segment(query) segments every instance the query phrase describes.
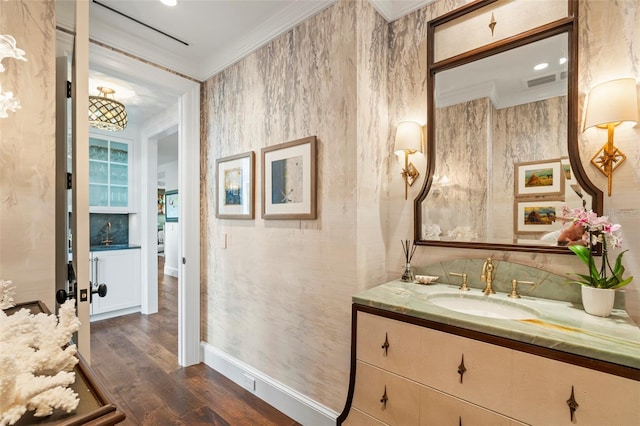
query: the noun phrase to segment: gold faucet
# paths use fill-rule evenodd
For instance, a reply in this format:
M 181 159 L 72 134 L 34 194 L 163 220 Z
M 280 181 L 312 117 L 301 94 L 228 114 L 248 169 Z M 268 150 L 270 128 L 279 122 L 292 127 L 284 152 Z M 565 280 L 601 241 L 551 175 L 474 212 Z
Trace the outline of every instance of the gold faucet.
M 113 239 L 109 239 L 109 232 L 111 228 L 111 223 L 109 222 L 107 222 L 106 227 L 106 237 L 102 241 L 103 244 L 108 245 L 112 243 L 113 241 Z
M 494 265 L 493 265 L 491 257 L 486 259 L 483 265 L 481 275 L 481 281 L 487 283 L 483 291 L 484 294 L 487 295 L 496 294 L 492 287 Z

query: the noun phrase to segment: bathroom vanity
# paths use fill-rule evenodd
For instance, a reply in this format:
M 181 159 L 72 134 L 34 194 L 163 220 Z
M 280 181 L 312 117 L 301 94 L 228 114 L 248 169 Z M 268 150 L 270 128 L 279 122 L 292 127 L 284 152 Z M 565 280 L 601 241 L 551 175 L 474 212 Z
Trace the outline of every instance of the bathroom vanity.
M 484 297 L 479 289 L 461 293 L 456 286 L 444 284 L 424 285 L 394 281 L 362 292 L 353 297 L 351 373 L 348 400 L 337 424 L 350 425 L 516 425 L 523 424 L 546 425 L 637 425 L 640 417 L 640 330 L 622 309 L 616 309 L 610 318 L 599 318 L 588 315 L 575 303 L 529 297 L 513 300 L 503 293 Z M 492 298 L 487 312 L 456 311 L 456 306 L 442 307 L 440 301 L 458 299 Z M 491 317 L 491 304 L 508 306 L 516 309 L 499 318 Z

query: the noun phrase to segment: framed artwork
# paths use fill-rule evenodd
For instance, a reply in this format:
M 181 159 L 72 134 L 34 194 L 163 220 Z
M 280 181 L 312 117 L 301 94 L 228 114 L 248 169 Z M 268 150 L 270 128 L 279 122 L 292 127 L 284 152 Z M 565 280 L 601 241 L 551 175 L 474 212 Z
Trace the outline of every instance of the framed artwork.
M 166 222 L 178 222 L 179 207 L 178 190 L 173 190 L 171 191 L 165 191 L 165 212 Z
M 571 168 L 569 157 L 562 157 L 560 158 L 562 170 L 566 182 L 565 185 L 573 185 L 577 184 L 575 177 Z
M 515 188 L 515 198 L 536 196 L 557 197 L 564 195 L 564 190 L 565 178 L 563 175 L 560 159 L 518 163 L 515 164 L 514 178 Z
M 560 230 L 563 226 L 564 222 L 556 217 L 561 214 L 561 206 L 565 203 L 561 200 L 544 200 L 526 201 L 516 200 L 514 206 L 514 234 L 530 234 L 550 232 Z
M 158 191 L 157 203 L 158 211 L 158 215 L 164 215 L 165 213 L 165 189 L 159 188 Z
M 216 217 L 222 219 L 254 219 L 254 189 L 255 185 L 254 172 L 255 168 L 254 151 L 218 159 L 216 161 Z
M 265 148 L 261 150 L 262 162 L 262 219 L 316 219 L 316 136 L 309 137 Z

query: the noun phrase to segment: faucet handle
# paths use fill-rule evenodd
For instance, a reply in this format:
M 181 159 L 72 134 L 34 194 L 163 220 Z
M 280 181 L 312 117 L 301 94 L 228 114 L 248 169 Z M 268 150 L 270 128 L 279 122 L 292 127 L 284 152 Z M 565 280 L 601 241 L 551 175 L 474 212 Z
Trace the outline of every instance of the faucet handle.
M 470 289 L 467 285 L 467 274 L 465 273 L 460 273 L 450 272 L 449 275 L 453 276 L 462 277 L 462 283 L 460 287 L 459 286 L 459 290 L 464 291 L 469 291 Z
M 517 285 L 520 284 L 527 284 L 534 285 L 535 283 L 536 282 L 528 281 L 521 281 L 514 279 L 512 281 L 512 287 L 511 292 L 508 296 L 508 297 L 513 298 L 518 298 L 522 297 L 518 294 L 517 289 Z

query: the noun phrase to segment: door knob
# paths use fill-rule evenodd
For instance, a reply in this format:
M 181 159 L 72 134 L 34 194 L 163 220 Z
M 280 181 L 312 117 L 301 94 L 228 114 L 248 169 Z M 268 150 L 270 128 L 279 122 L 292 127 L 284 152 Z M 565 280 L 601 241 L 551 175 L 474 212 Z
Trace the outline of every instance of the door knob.
M 101 283 L 96 286 L 92 286 L 91 297 L 91 301 L 93 297 L 93 294 L 97 294 L 100 297 L 105 297 L 107 294 L 107 285 L 103 283 Z

